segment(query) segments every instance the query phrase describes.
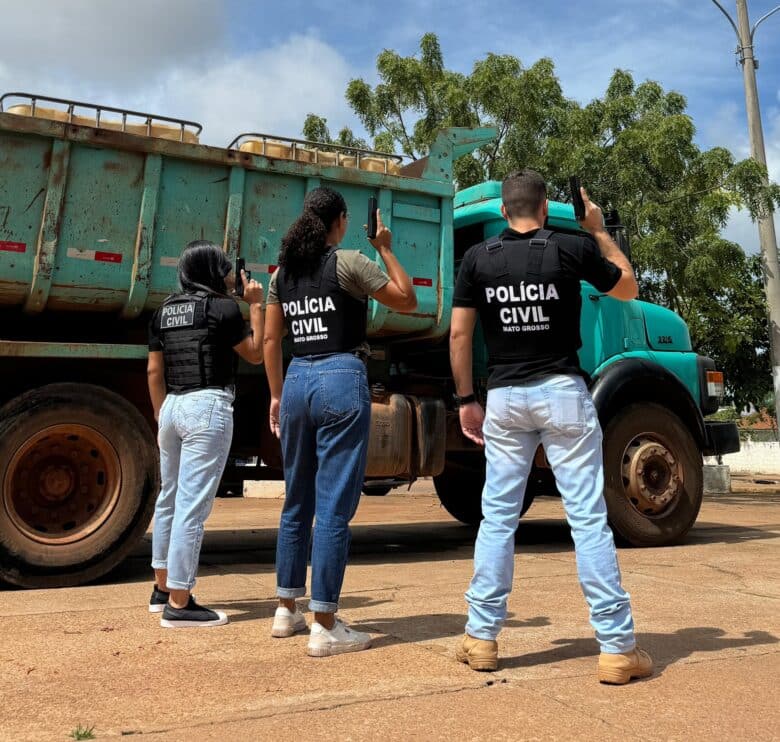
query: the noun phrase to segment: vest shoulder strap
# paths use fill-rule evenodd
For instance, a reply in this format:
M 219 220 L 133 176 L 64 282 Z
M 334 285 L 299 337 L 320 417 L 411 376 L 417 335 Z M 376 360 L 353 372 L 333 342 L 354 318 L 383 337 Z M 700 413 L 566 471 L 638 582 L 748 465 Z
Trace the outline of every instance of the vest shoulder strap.
M 542 267 L 545 251 L 550 243 L 555 244 L 551 239 L 555 233 L 547 229 L 540 229 L 533 238 L 529 239 L 528 268 L 529 278 L 537 278 L 541 276 L 542 272 Z
M 337 246 L 330 246 L 324 256 L 319 270 L 312 276 L 310 285 L 317 287 L 321 285 L 323 277 L 325 276 L 330 263 L 330 261 L 335 261 L 338 248 Z
M 484 247 L 488 256 L 491 273 L 497 277 L 508 273 L 508 268 L 503 241 L 500 237 L 494 237 L 484 242 Z

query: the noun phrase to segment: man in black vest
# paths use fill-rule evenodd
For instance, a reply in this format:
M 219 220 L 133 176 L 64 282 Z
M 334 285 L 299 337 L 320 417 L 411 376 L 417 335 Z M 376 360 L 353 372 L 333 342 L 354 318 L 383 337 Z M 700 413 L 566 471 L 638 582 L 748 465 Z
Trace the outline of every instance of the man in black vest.
M 543 445 L 561 494 L 575 545 L 580 583 L 590 609 L 591 621 L 601 648 L 598 676 L 602 682 L 622 684 L 652 674 L 652 662 L 648 654 L 636 648 L 629 596 L 621 586 L 620 574 L 603 496 L 604 483 L 600 424 L 576 355 L 580 345 L 581 279 L 620 301 L 637 297 L 637 285 L 632 267 L 604 228 L 602 211 L 582 191 L 587 211 L 581 225 L 592 237 L 554 233 L 543 229 L 548 209 L 544 179 L 535 171 L 523 170 L 509 175 L 502 184 L 502 214 L 510 225 L 497 237 L 474 246 L 466 253 L 458 275 L 451 326 L 450 353 L 463 435 L 486 448 L 486 483 L 482 497 L 483 518 L 475 548 L 475 573 L 466 597 L 470 609 L 465 635 L 456 657 L 476 670 L 496 670 L 498 650 L 496 639 L 505 618 L 514 569 L 514 538 L 537 445 Z M 472 378 L 472 337 L 477 317 L 481 319 L 489 354 L 487 413 L 475 399 Z

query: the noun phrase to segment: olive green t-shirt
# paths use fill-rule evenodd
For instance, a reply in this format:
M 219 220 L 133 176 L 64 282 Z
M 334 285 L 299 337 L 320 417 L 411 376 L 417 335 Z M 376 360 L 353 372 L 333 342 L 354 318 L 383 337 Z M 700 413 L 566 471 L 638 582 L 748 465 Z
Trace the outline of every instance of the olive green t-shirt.
M 389 277 L 378 264 L 370 260 L 359 251 L 338 249 L 336 253 L 336 266 L 337 278 L 340 287 L 354 298 L 361 300 L 372 295 L 389 283 Z M 276 286 L 278 273 L 274 272 L 270 278 L 267 300 L 267 304 L 278 304 L 279 300 Z

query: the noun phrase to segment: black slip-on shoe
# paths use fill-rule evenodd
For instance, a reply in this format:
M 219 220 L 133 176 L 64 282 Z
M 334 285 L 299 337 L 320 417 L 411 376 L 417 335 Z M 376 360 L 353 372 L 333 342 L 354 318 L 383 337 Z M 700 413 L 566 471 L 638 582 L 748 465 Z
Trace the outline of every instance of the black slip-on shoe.
M 188 604 L 185 608 L 179 609 L 173 607 L 169 604 L 165 606 L 159 625 L 166 628 L 209 627 L 224 625 L 228 623 L 228 618 L 226 614 L 220 611 L 215 611 L 199 605 L 191 595 Z
M 164 611 L 164 609 L 168 602 L 169 596 L 169 592 L 163 591 L 155 584 L 150 599 L 148 609 L 149 613 L 160 613 Z

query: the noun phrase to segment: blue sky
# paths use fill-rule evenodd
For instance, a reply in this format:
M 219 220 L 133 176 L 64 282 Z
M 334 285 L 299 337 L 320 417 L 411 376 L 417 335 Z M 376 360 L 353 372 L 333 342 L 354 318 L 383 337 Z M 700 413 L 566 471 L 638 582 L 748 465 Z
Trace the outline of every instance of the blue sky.
M 334 130 L 345 124 L 359 127 L 342 94 L 352 77 L 375 78 L 374 61 L 379 50 L 390 47 L 404 54 L 415 52 L 421 35 L 429 30 L 438 33 L 448 67 L 466 72 L 488 52 L 515 54 L 528 66 L 543 55 L 553 58 L 566 95 L 584 102 L 602 93 L 615 67 L 629 69 L 638 81 L 651 78 L 686 95 L 701 146 L 725 145 L 741 158 L 748 153 L 741 71 L 736 64 L 734 31 L 710 0 L 638 0 L 581 2 L 480 0 L 459 4 L 437 0 L 396 0 L 391 3 L 287 0 L 283 2 L 195 0 L 69 0 L 68 4 L 42 0 L 0 0 L 3 17 L 3 52 L 0 56 L 0 89 L 32 90 L 194 118 L 204 123 L 204 142 L 224 145 L 239 131 L 254 130 L 296 136 L 308 111 L 324 114 Z M 780 181 L 780 12 L 761 26 L 756 38 L 760 92 L 771 175 Z M 744 215 L 735 215 L 725 233 L 751 251 L 756 249 L 756 229 Z M 777 0 L 748 0 L 753 21 L 772 8 Z M 723 0 L 733 14 L 734 0 Z

